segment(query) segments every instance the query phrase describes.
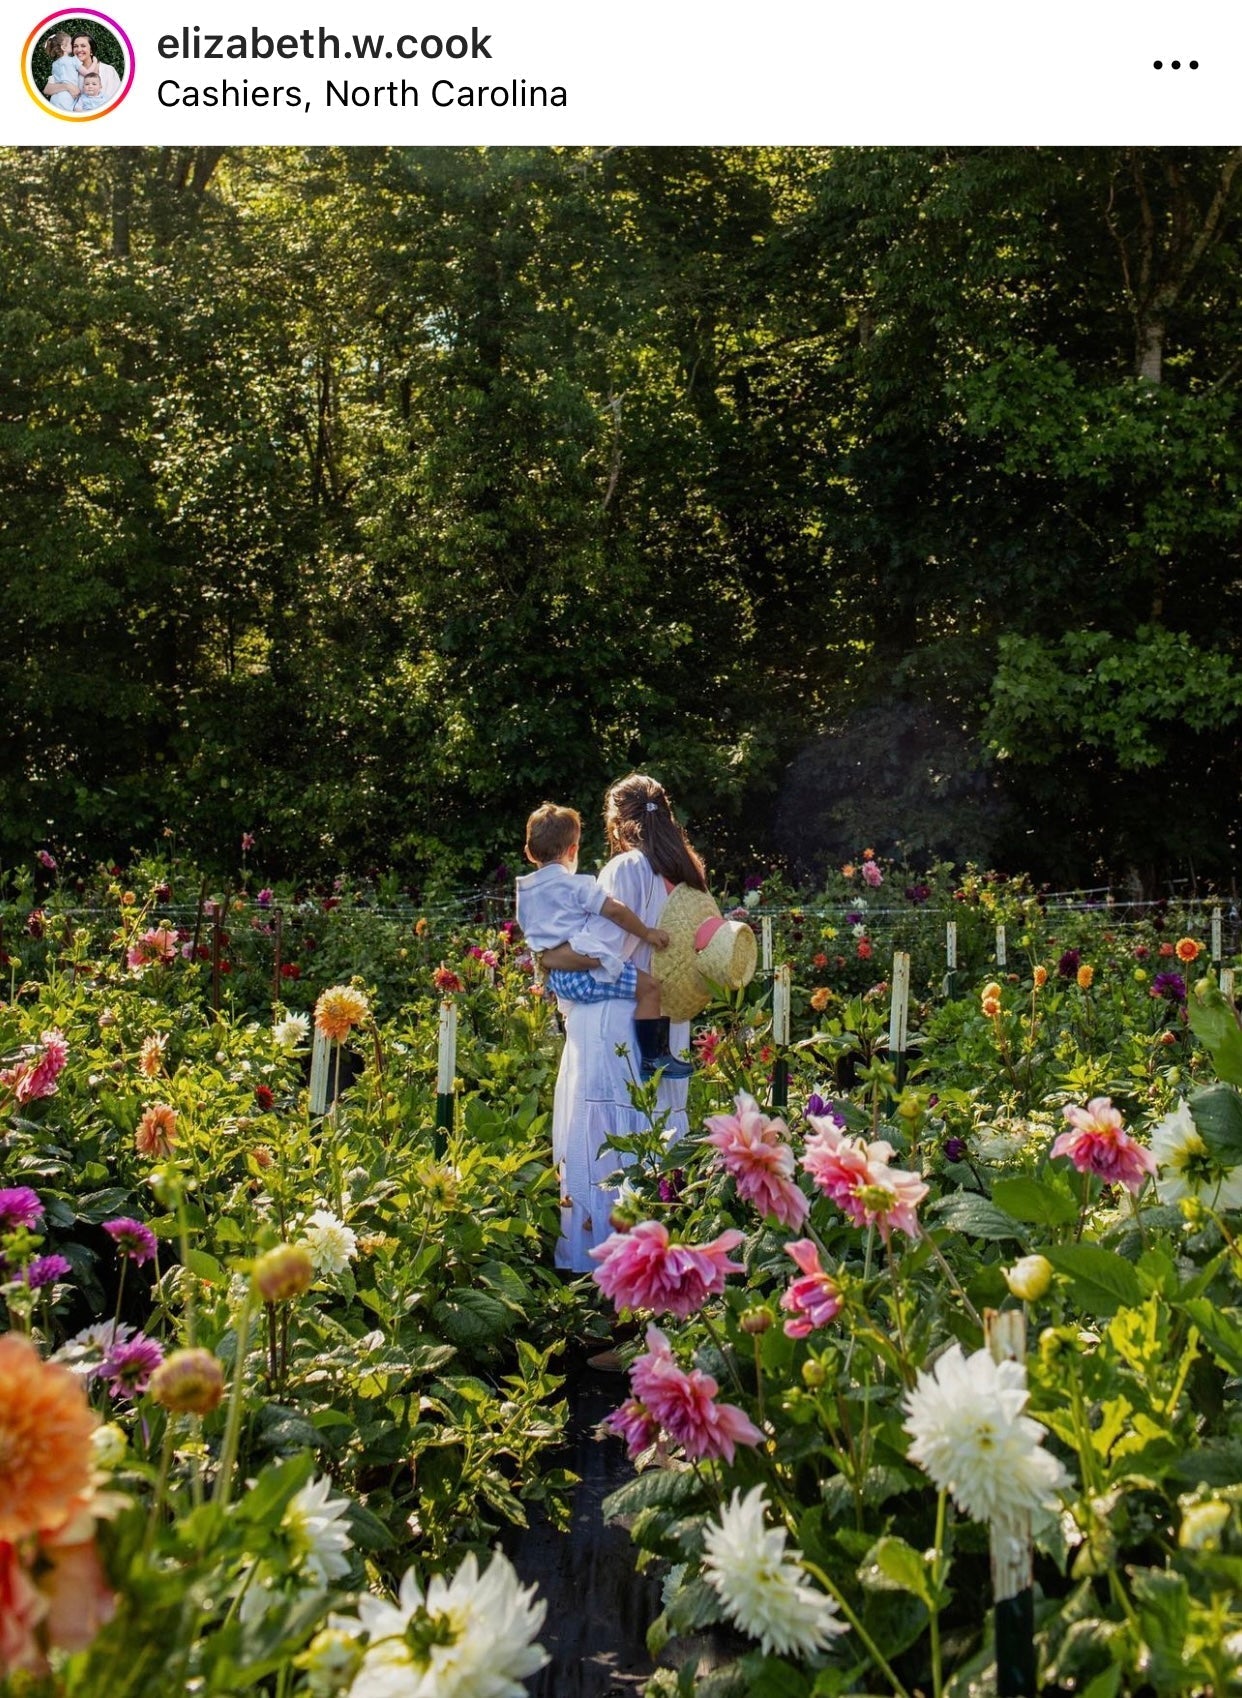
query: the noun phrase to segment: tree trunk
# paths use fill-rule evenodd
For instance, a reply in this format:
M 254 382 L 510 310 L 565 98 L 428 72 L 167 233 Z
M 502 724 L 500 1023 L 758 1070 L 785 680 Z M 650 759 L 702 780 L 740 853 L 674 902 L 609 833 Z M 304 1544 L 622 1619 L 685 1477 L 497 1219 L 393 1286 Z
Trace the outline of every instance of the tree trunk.
M 1136 375 L 1140 380 L 1159 385 L 1162 380 L 1162 362 L 1166 328 L 1163 318 L 1150 316 L 1139 322 L 1136 358 Z

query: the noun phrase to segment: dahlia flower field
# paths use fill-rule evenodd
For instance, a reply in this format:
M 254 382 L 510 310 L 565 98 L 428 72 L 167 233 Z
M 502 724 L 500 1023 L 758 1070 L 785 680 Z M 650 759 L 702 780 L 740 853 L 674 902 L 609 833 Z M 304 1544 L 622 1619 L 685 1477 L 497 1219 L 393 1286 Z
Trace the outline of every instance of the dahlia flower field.
M 1236 943 L 1228 906 L 1051 900 L 1016 880 L 903 872 L 862 853 L 812 897 L 755 880 L 736 902 L 793 970 L 792 1033 L 775 1043 L 769 974 L 708 1008 L 696 1026 L 689 1137 L 672 1138 L 648 1086 L 633 1089 L 647 1129 L 614 1139 L 619 1189 L 594 1275 L 566 1283 L 551 1266 L 560 1208 L 548 1132 L 559 1036 L 498 886 L 467 904 L 401 904 L 390 891 L 267 889 L 248 873 L 216 889 L 178 862 L 150 862 L 69 882 L 48 852 L 0 906 L 0 1689 L 16 1695 L 234 1693 L 503 1698 L 540 1676 L 545 1605 L 499 1544 L 534 1508 L 564 1526 L 577 1484 L 562 1460 L 566 1364 L 613 1337 L 626 1369 L 601 1443 L 627 1451 L 634 1473 L 603 1506 L 662 1579 L 662 1610 L 649 1626 L 650 1694 L 794 1698 L 845 1693 L 1226 1693 L 1242 1681 L 1242 1034 L 1229 990 Z M 1019 1684 L 992 1629 L 995 1591 L 1014 1570 L 1030 1582 Z M 437 1126 L 438 1012 L 458 1009 L 454 1124 Z M 908 1048 L 891 1051 L 889 965 L 896 947 L 912 956 Z M 315 1042 L 327 1068 L 309 1090 Z

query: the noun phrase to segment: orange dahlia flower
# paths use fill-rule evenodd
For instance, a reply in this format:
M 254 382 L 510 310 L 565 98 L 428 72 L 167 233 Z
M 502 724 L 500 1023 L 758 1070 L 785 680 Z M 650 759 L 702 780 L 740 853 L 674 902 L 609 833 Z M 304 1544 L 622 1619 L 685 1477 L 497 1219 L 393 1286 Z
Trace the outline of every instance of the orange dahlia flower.
M 169 1104 L 158 1103 L 150 1106 L 142 1115 L 135 1134 L 135 1143 L 139 1154 L 149 1158 L 166 1158 L 170 1156 L 177 1137 L 177 1113 Z
M 1048 977 L 1048 971 L 1046 967 L 1042 965 L 1036 965 L 1033 970 L 1033 985 L 1036 990 L 1043 988 L 1047 981 Z
M 1094 978 L 1094 969 L 1091 965 L 1084 963 L 1077 968 L 1076 981 L 1080 989 L 1086 990 L 1091 988 Z
M 366 997 L 352 986 L 334 986 L 321 993 L 316 1005 L 314 1018 L 316 1027 L 330 1042 L 341 1044 L 355 1026 L 365 1019 L 369 1011 Z
M 1203 951 L 1204 945 L 1189 937 L 1184 937 L 1178 941 L 1175 947 L 1176 956 L 1181 961 L 1188 964 L 1194 962 Z
M 15 1542 L 34 1532 L 58 1530 L 70 1520 L 91 1483 L 92 1465 L 91 1434 L 97 1424 L 81 1381 L 65 1367 L 43 1361 L 34 1346 L 23 1336 L 11 1333 L 0 1336 L 0 1541 Z

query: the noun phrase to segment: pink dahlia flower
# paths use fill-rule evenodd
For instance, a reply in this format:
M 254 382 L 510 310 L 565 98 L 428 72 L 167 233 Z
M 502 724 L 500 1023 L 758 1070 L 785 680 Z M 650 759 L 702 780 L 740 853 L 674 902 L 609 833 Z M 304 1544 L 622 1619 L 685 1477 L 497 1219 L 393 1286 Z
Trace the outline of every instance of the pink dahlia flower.
M 864 861 L 861 868 L 862 877 L 870 888 L 879 888 L 883 882 L 883 877 L 879 867 L 874 861 Z
M 1068 1156 L 1078 1171 L 1094 1173 L 1106 1183 L 1119 1183 L 1134 1195 L 1141 1191 L 1148 1176 L 1156 1176 L 1157 1163 L 1150 1150 L 1134 1141 L 1125 1130 L 1120 1112 L 1112 1106 L 1110 1097 L 1096 1097 L 1085 1106 L 1067 1105 L 1063 1112 L 1073 1129 L 1062 1134 L 1053 1142 L 1051 1157 Z
M 637 1359 L 631 1370 L 631 1382 L 635 1397 L 692 1461 L 723 1458 L 732 1463 L 737 1445 L 763 1443 L 764 1435 L 739 1407 L 717 1402 L 718 1383 L 699 1369 L 684 1370 L 676 1363 L 665 1336 L 653 1324 L 647 1331 L 648 1353 Z
M 13 1092 L 17 1103 L 21 1104 L 56 1094 L 58 1089 L 57 1080 L 67 1061 L 68 1047 L 62 1033 L 55 1028 L 42 1032 L 40 1044 L 23 1046 L 21 1057 L 15 1065 L 0 1074 L 0 1084 L 8 1086 Z
M 633 1462 L 655 1443 L 660 1431 L 659 1424 L 648 1409 L 636 1398 L 631 1398 L 607 1418 L 604 1424 L 614 1433 L 626 1441 L 628 1458 Z
M 741 1264 L 728 1260 L 728 1254 L 745 1236 L 738 1230 L 727 1231 L 708 1244 L 697 1246 L 672 1244 L 662 1222 L 640 1222 L 627 1232 L 615 1233 L 589 1254 L 601 1264 L 593 1274 L 597 1284 L 619 1309 L 647 1309 L 684 1319 L 699 1309 L 707 1297 L 721 1293 L 728 1273 L 745 1271 Z
M 794 1231 L 802 1226 L 809 1210 L 809 1201 L 796 1185 L 794 1153 L 783 1137 L 787 1130 L 784 1120 L 767 1118 L 750 1095 L 741 1092 L 735 1099 L 736 1113 L 708 1117 L 705 1123 L 710 1130 L 706 1141 L 719 1151 L 718 1163 L 734 1178 L 739 1194 L 762 1214 L 773 1217 L 783 1226 Z
M 816 1244 L 811 1239 L 802 1239 L 786 1244 L 785 1249 L 801 1271 L 802 1276 L 791 1283 L 780 1299 L 781 1306 L 794 1316 L 783 1324 L 786 1335 L 793 1338 L 805 1338 L 811 1331 L 832 1322 L 842 1307 L 840 1290 L 833 1278 L 822 1268 Z
M 894 1228 L 915 1239 L 919 1234 L 917 1209 L 929 1189 L 916 1175 L 889 1165 L 894 1149 L 886 1140 L 867 1143 L 862 1139 L 843 1137 L 833 1128 L 808 1139 L 802 1164 L 822 1190 L 859 1226 L 877 1226 L 886 1244 Z

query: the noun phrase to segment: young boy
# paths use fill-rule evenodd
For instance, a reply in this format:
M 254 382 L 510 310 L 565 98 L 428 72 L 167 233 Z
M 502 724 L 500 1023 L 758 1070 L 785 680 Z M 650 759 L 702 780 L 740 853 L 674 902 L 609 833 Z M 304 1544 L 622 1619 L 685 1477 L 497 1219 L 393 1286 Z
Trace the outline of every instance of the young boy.
M 576 811 L 545 802 L 528 820 L 524 856 L 538 870 L 517 878 L 517 919 L 529 947 L 535 954 L 565 943 L 597 964 L 588 970 L 550 970 L 546 981 L 557 996 L 574 1003 L 633 999 L 641 1075 L 645 1080 L 662 1070 L 667 1078 L 687 1078 L 694 1071 L 691 1064 L 675 1059 L 667 1050 L 667 1023 L 660 1019 L 660 988 L 657 979 L 602 947 L 598 938 L 584 929 L 589 916 L 598 914 L 657 950 L 668 947 L 668 934 L 647 925 L 627 906 L 607 896 L 592 876 L 576 873 L 582 821 Z
M 103 94 L 101 77 L 99 71 L 85 71 L 82 76 L 81 92 L 72 109 L 74 113 L 86 113 L 101 109 L 107 104 L 107 97 Z

